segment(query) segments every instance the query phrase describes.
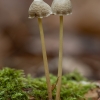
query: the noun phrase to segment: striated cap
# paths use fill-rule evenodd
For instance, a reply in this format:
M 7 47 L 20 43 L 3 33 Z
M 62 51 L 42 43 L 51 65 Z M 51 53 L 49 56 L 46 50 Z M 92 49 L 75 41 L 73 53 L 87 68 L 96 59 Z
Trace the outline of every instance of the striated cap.
M 50 6 L 42 0 L 34 0 L 30 6 L 29 9 L 29 18 L 34 18 L 35 17 L 40 18 L 47 17 L 52 14 L 52 11 Z
M 68 15 L 72 13 L 72 8 L 71 1 L 69 0 L 54 0 L 51 6 L 53 14 L 56 15 L 62 15 L 60 16 L 64 15 Z

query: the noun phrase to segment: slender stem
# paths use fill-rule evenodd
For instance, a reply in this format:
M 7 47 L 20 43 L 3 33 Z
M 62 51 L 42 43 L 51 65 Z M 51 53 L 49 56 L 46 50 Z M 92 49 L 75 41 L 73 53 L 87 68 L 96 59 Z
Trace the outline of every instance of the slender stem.
M 44 64 L 45 74 L 47 83 L 48 93 L 49 100 L 52 100 L 52 92 L 50 80 L 49 73 L 48 63 L 47 58 L 46 50 L 44 38 L 44 34 L 42 25 L 42 21 L 41 18 L 38 18 L 39 27 L 40 31 L 40 35 L 41 39 L 42 47 L 43 58 Z
M 58 79 L 59 77 L 58 81 L 57 88 L 56 96 L 56 100 L 60 100 L 60 94 L 61 86 L 62 72 L 62 63 L 63 49 L 63 16 L 60 16 L 60 42 L 59 46 L 60 44 L 59 49 L 59 57 L 58 70 Z

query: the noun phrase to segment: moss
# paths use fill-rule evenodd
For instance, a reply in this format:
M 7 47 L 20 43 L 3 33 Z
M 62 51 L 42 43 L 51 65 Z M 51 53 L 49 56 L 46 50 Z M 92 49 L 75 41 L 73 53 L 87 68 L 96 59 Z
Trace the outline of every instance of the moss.
M 19 70 L 12 69 L 8 68 L 3 68 L 5 69 L 0 70 L 0 100 L 29 100 L 33 98 L 35 98 L 32 100 L 47 100 L 48 96 L 47 95 L 47 89 L 45 77 L 39 78 L 32 78 L 29 74 L 26 78 L 23 71 Z M 75 100 L 82 99 L 84 98 L 84 94 L 88 92 L 90 89 L 95 88 L 95 85 L 90 83 L 85 85 L 81 83 L 82 80 L 86 80 L 85 78 L 81 76 L 78 72 L 74 72 L 63 76 L 62 79 L 61 96 L 61 100 Z M 55 76 L 51 75 L 50 74 L 51 81 L 53 85 L 53 100 L 55 97 L 56 91 L 55 86 L 57 82 L 57 78 Z
M 0 100 L 10 100 L 8 99 L 15 100 L 20 100 L 18 99 L 23 100 L 27 100 L 27 98 L 28 98 L 26 94 L 22 89 L 26 84 L 27 82 L 27 80 L 24 76 L 24 75 L 23 71 L 11 69 L 9 68 L 4 68 L 4 69 L 0 71 L 0 92 L 1 90 L 0 95 Z

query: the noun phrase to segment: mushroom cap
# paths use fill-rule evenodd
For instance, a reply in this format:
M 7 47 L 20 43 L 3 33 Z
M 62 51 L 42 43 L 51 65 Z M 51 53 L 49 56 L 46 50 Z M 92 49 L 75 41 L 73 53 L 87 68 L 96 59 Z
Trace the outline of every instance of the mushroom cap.
M 69 0 L 54 0 L 51 6 L 53 14 L 56 15 L 62 15 L 60 16 L 64 15 L 68 15 L 72 13 L 72 8 L 71 1 Z
M 29 18 L 34 18 L 35 17 L 40 18 L 47 17 L 52 14 L 52 11 L 50 6 L 42 0 L 34 0 L 30 6 L 29 9 Z

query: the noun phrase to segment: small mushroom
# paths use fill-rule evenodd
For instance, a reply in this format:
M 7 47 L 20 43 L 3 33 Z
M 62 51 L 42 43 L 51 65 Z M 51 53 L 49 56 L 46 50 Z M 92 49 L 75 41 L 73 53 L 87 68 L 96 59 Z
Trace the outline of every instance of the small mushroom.
M 53 0 L 51 7 L 52 11 L 54 15 L 58 15 L 63 16 L 64 15 L 68 15 L 72 13 L 72 8 L 71 1 L 69 0 Z
M 29 18 L 36 18 L 34 17 L 40 18 L 47 17 L 51 15 L 52 14 L 51 7 L 46 3 L 42 0 L 34 0 L 30 6 L 29 11 Z
M 56 100 L 60 100 L 60 94 L 61 86 L 62 72 L 62 63 L 63 49 L 63 15 L 67 15 L 71 14 L 72 10 L 71 1 L 69 0 L 54 0 L 52 3 L 51 8 L 54 15 L 59 15 L 60 17 L 60 41 L 59 46 L 60 44 L 59 49 L 59 56 L 58 71 L 58 79 L 59 77 L 58 81 L 57 88 L 56 96 Z
M 50 6 L 42 0 L 34 0 L 30 6 L 29 11 L 29 18 L 33 18 L 37 17 L 38 19 L 39 26 L 40 32 L 41 42 L 42 46 L 42 50 L 43 56 L 44 66 L 46 78 L 48 91 L 48 96 L 49 100 L 52 100 L 52 93 L 50 79 L 49 75 L 49 71 L 47 57 L 45 43 L 44 39 L 44 35 L 42 23 L 42 19 L 43 17 L 47 17 L 52 14 L 52 11 Z

